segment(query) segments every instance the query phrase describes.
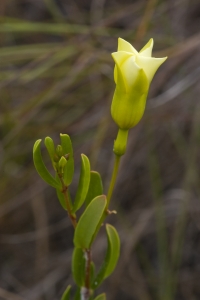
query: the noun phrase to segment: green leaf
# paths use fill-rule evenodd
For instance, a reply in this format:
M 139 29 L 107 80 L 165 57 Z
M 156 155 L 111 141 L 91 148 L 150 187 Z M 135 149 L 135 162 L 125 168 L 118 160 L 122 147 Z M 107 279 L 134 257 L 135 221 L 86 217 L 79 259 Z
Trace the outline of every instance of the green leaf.
M 70 295 L 70 292 L 71 286 L 69 285 L 64 292 L 62 296 L 61 300 L 70 300 L 70 297 L 69 299 Z
M 105 209 L 106 205 L 106 195 L 102 195 L 95 198 L 94 198 L 83 213 L 79 220 L 79 221 L 75 230 L 74 237 L 74 245 L 83 249 L 89 249 L 91 244 L 93 240 L 93 236 L 95 233 Z
M 94 300 L 106 300 L 106 296 L 104 292 L 103 294 L 98 295 Z
M 65 155 L 69 155 L 67 159 L 67 164 L 64 170 L 64 182 L 68 187 L 71 183 L 73 178 L 74 172 L 74 164 L 73 149 L 70 137 L 66 134 L 60 134 L 61 144 L 64 154 Z
M 112 225 L 108 224 L 106 224 L 107 237 L 108 241 L 108 250 L 106 260 L 107 260 L 106 265 L 107 263 L 106 271 L 104 275 L 104 279 L 111 275 L 111 274 L 114 270 L 118 261 L 118 260 L 120 253 L 120 241 L 119 236 L 116 230 Z
M 86 205 L 88 205 L 95 197 L 103 194 L 103 187 L 101 177 L 99 173 L 95 171 L 91 171 L 90 174 L 90 183 L 87 195 L 85 201 Z
M 81 154 L 81 169 L 79 181 L 77 192 L 75 198 L 73 209 L 73 213 L 77 211 L 82 205 L 83 204 L 85 199 L 88 192 L 90 181 L 90 163 L 88 157 L 83 154 Z
M 56 189 L 57 196 L 61 205 L 65 211 L 66 210 L 67 210 L 65 197 L 64 196 L 61 190 L 60 189 Z M 60 182 L 60 179 L 57 173 L 56 172 L 55 177 L 56 181 L 59 182 Z
M 85 259 L 83 250 L 80 248 L 75 247 L 73 252 L 72 261 L 72 272 L 75 283 L 80 287 L 81 287 L 84 285 L 85 269 Z
M 108 246 L 105 258 L 103 263 L 98 274 L 97 274 L 96 278 L 91 286 L 95 289 L 101 284 L 103 280 L 109 276 L 113 271 L 115 268 L 119 257 L 120 251 L 120 242 L 118 234 L 115 228 L 109 224 L 106 224 L 106 230 L 107 236 Z
M 57 182 L 55 178 L 50 174 L 45 165 L 42 159 L 41 153 L 40 146 L 42 140 L 40 139 L 35 142 L 33 149 L 33 158 L 35 167 L 38 173 L 42 179 L 50 185 L 54 187 L 55 188 L 60 189 L 62 188 L 61 184 Z
M 54 163 L 55 147 L 53 140 L 49 137 L 46 137 L 44 142 L 48 152 L 51 159 L 52 163 Z
M 60 203 L 64 210 L 67 210 L 65 197 L 64 196 L 62 192 L 60 190 L 56 189 L 57 195 L 58 198 Z

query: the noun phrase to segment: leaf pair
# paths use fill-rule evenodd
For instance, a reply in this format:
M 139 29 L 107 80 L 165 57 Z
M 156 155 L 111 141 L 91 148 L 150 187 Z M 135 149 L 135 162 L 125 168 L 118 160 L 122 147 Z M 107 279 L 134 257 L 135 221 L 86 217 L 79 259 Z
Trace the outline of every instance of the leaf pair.
M 53 140 L 49 137 L 45 137 L 45 145 L 49 154 L 53 167 L 58 174 L 59 171 L 59 167 L 62 167 L 62 171 L 63 181 L 66 186 L 70 185 L 72 181 L 74 173 L 74 167 L 73 150 L 70 137 L 66 134 L 60 134 L 61 144 L 59 150 L 59 154 L 54 144 Z M 52 176 L 46 167 L 43 161 L 40 148 L 42 139 L 35 141 L 33 149 L 33 159 L 35 167 L 38 173 L 43 180 L 53 187 L 60 191 L 62 190 L 62 186 L 60 181 Z M 62 163 L 66 160 L 66 164 Z
M 53 167 L 56 173 L 55 177 L 53 177 L 46 167 L 43 161 L 41 153 L 41 139 L 36 141 L 34 145 L 33 152 L 33 158 L 35 167 L 38 173 L 43 180 L 56 189 L 58 198 L 63 208 L 66 210 L 66 200 L 62 192 L 63 185 L 67 187 L 71 184 L 73 178 L 74 172 L 74 165 L 73 150 L 71 141 L 70 137 L 66 134 L 60 134 L 61 145 L 55 146 L 53 140 L 49 137 L 45 137 L 45 145 L 49 154 Z M 90 164 L 89 160 L 87 156 L 81 153 L 81 168 L 79 180 L 78 187 L 73 205 L 71 205 L 72 213 L 75 213 L 83 204 L 85 201 L 86 206 L 90 203 L 92 199 L 99 195 L 103 194 L 103 190 L 101 178 L 99 172 L 90 171 Z M 69 192 L 67 188 L 68 198 L 71 199 Z M 61 177 L 62 177 L 63 184 L 61 182 Z
M 106 205 L 106 197 L 103 195 L 98 196 L 92 200 L 84 212 L 79 221 L 75 230 L 74 239 L 74 243 L 75 247 L 73 255 L 72 266 L 72 270 L 74 279 L 77 285 L 81 287 L 84 283 L 84 271 L 79 271 L 85 269 L 85 261 L 83 249 L 90 249 L 92 243 L 96 234 L 100 227 L 101 223 L 104 218 L 105 211 Z M 106 223 L 106 230 L 107 236 L 108 246 L 105 258 L 103 263 L 97 275 L 93 281 L 92 285 L 92 289 L 96 289 L 102 282 L 102 281 L 112 273 L 117 263 L 120 251 L 120 243 L 118 234 L 114 227 Z
M 41 153 L 40 145 L 42 140 L 40 139 L 35 142 L 33 149 L 33 159 L 35 167 L 38 173 L 43 180 L 53 187 L 60 190 L 62 188 L 61 183 L 58 182 L 51 174 L 47 169 L 43 161 Z
M 82 154 L 81 155 L 81 170 L 79 180 L 78 187 L 73 205 L 72 203 L 69 191 L 69 188 L 67 191 L 68 195 L 68 199 L 69 197 L 71 203 L 72 213 L 74 213 L 81 207 L 84 202 L 89 188 L 90 180 L 90 164 L 89 160 L 86 155 Z M 62 192 L 58 189 L 57 190 L 57 195 L 60 202 L 60 203 L 65 210 L 67 210 L 66 205 L 66 201 L 64 196 Z M 59 178 L 57 175 L 57 179 L 59 182 Z

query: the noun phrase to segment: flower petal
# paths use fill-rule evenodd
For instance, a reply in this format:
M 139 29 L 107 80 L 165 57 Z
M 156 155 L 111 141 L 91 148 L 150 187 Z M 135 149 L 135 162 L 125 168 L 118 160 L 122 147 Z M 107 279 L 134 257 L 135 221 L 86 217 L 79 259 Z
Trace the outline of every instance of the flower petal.
M 129 91 L 131 89 L 139 74 L 140 70 L 142 70 L 143 69 L 139 67 L 135 61 L 135 57 L 134 56 L 130 56 L 132 57 L 127 58 L 121 65 L 120 67 L 123 75 L 127 91 Z
M 145 46 L 140 50 L 139 55 L 145 56 L 147 57 L 151 57 L 152 55 L 152 50 L 154 42 L 152 38 L 151 38 Z
M 118 74 L 117 71 L 117 66 L 115 64 L 114 71 L 114 79 L 116 85 L 117 83 Z
M 123 65 L 121 64 L 130 57 L 133 57 L 133 54 L 129 52 L 123 51 L 117 51 L 119 52 L 114 52 L 111 54 L 116 64 L 118 64 L 119 66 Z
M 136 49 L 129 43 L 123 39 L 122 38 L 118 38 L 118 51 L 124 51 L 132 53 L 135 55 L 139 54 L 138 53 Z
M 149 81 L 149 85 L 150 84 L 153 78 L 153 77 L 157 70 L 160 66 L 167 58 L 168 57 L 162 58 L 152 58 L 138 55 L 136 58 L 136 61 L 141 68 L 143 68 L 144 71 Z
M 124 74 L 122 73 L 121 66 L 125 60 L 126 61 L 129 57 L 132 57 L 132 54 L 124 51 L 119 51 L 121 52 L 115 52 L 111 54 L 116 64 L 114 72 L 114 76 L 115 82 L 121 90 L 122 89 L 125 93 L 127 89 L 127 87 L 125 81 Z

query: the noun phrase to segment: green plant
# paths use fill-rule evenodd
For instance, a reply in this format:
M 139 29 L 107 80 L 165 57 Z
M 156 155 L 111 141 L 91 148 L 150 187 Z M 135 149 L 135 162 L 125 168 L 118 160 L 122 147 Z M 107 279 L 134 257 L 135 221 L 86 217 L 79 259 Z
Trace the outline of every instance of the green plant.
M 66 134 L 60 134 L 60 145 L 55 146 L 54 141 L 49 137 L 45 137 L 45 144 L 55 173 L 55 177 L 48 171 L 43 161 L 40 148 L 41 140 L 36 140 L 33 150 L 33 157 L 36 170 L 43 180 L 56 189 L 58 198 L 62 206 L 67 212 L 72 224 L 74 228 L 74 248 L 72 260 L 72 271 L 74 280 L 77 286 L 77 291 L 74 299 L 89 300 L 102 300 L 106 299 L 105 293 L 94 298 L 94 292 L 100 285 L 114 270 L 118 260 L 120 252 L 120 243 L 118 234 L 115 228 L 111 224 L 106 224 L 105 227 L 107 238 L 107 249 L 105 257 L 98 272 L 95 271 L 95 265 L 92 260 L 91 251 L 92 245 L 97 235 L 102 224 L 108 215 L 112 213 L 109 209 L 109 206 L 113 192 L 118 172 L 120 160 L 121 156 L 126 152 L 126 147 L 129 129 L 135 126 L 141 120 L 145 107 L 146 99 L 151 81 L 158 67 L 164 62 L 166 58 L 159 59 L 151 57 L 153 42 L 152 38 L 147 44 L 139 53 L 126 41 L 119 39 L 118 52 L 112 54 L 116 64 L 114 74 L 116 86 L 111 109 L 112 116 L 119 128 L 118 136 L 114 144 L 115 161 L 111 180 L 107 196 L 103 194 L 103 187 L 101 177 L 99 173 L 90 170 L 90 162 L 87 156 L 81 154 L 81 168 L 78 186 L 75 199 L 71 199 L 69 187 L 72 182 L 74 173 L 74 166 L 73 149 L 70 137 Z M 62 300 L 70 299 L 70 294 L 71 286 L 68 286 L 63 295 Z M 77 211 L 84 206 L 84 209 L 78 221 L 77 217 Z

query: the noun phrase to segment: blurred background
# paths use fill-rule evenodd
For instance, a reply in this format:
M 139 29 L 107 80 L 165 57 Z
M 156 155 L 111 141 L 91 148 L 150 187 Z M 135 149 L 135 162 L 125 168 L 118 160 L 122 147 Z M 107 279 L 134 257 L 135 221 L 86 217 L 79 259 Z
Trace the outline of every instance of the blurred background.
M 121 256 L 116 271 L 97 292 L 106 291 L 108 300 L 200 300 L 200 97 L 200 2 L 195 0 L 39 0 L 0 0 L 0 175 L 0 300 L 59 300 L 67 284 L 73 284 L 71 273 L 71 260 L 73 231 L 65 212 L 60 206 L 54 190 L 43 182 L 36 173 L 32 160 L 32 148 L 35 140 L 50 136 L 59 144 L 59 133 L 66 133 L 70 135 L 74 145 L 76 174 L 72 190 L 73 195 L 77 185 L 80 167 L 80 154 L 84 153 L 90 158 L 92 169 L 101 173 L 106 194 L 113 166 L 113 143 L 118 130 L 110 115 L 110 107 L 114 90 L 113 71 L 114 64 L 110 53 L 117 51 L 117 37 L 125 38 L 139 51 L 150 38 L 154 38 L 153 56 L 158 57 L 168 56 L 168 60 L 161 66 L 152 83 L 143 120 L 130 133 L 127 155 L 122 158 L 118 180 L 110 209 L 117 209 L 117 215 L 110 216 L 108 220 L 119 232 L 122 243 Z M 94 246 L 93 257 L 98 266 L 105 252 L 106 246 L 105 234 L 102 229 Z M 48 157 L 44 149 L 44 159 L 48 163 Z

